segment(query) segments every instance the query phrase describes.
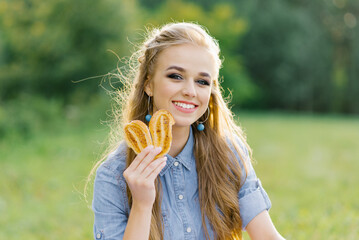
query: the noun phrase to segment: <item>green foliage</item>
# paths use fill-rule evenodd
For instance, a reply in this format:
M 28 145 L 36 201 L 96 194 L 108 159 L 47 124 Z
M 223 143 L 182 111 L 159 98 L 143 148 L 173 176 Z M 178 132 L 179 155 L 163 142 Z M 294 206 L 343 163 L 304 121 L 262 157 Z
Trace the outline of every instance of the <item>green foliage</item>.
M 310 14 L 302 9 L 292 8 L 285 3 L 277 0 L 261 3 L 261 8 L 266 9 L 260 14 L 253 13 L 250 21 L 251 24 L 249 33 L 245 36 L 241 50 L 246 60 L 246 65 L 252 78 L 258 85 L 261 90 L 263 97 L 260 104 L 265 108 L 281 108 L 301 110 L 328 110 L 330 106 L 326 104 L 328 99 L 332 96 L 332 87 L 330 83 L 331 74 L 328 70 L 332 68 L 332 46 L 326 37 L 326 32 L 322 30 L 320 25 L 314 20 Z
M 358 1 L 338 1 L 343 2 L 344 6 L 339 8 L 335 5 L 337 1 L 290 2 L 279 0 L 263 2 L 257 1 L 257 9 L 263 9 L 259 15 L 257 11 L 253 11 L 249 19 L 250 24 L 248 33 L 244 38 L 240 48 L 243 53 L 247 69 L 251 78 L 258 86 L 263 97 L 258 103 L 263 108 L 276 108 L 311 111 L 358 112 L 358 82 L 357 67 L 354 67 L 359 58 L 354 49 L 359 41 L 355 41 L 359 28 L 352 28 L 343 22 L 343 16 L 359 9 Z
M 283 109 L 319 112 L 359 113 L 359 51 L 359 17 L 359 2 L 355 0 L 284 1 L 284 0 L 263 1 L 225 0 L 221 1 L 207 0 L 192 1 L 186 0 L 177 1 L 173 0 L 105 0 L 101 1 L 89 0 L 54 0 L 50 1 L 30 0 L 1 0 L 0 5 L 0 102 L 16 98 L 24 93 L 41 95 L 48 98 L 57 97 L 63 98 L 65 102 L 87 102 L 87 96 L 102 90 L 98 86 L 101 76 L 115 69 L 118 60 L 130 55 L 142 39 L 145 28 L 153 25 L 157 27 L 163 24 L 174 21 L 193 21 L 207 27 L 210 33 L 219 41 L 224 61 L 221 73 L 225 95 L 232 91 L 232 106 L 244 108 Z M 92 79 L 74 84 L 74 82 L 88 78 Z
M 2 41 L 0 43 L 1 56 L 0 63 L 0 100 L 16 97 L 19 92 L 39 93 L 46 96 L 67 96 L 75 89 L 73 82 L 85 78 L 103 74 L 114 68 L 114 57 L 105 50 L 111 49 L 121 54 L 128 51 L 119 48 L 126 37 L 123 24 L 126 11 L 121 8 L 123 2 L 112 0 L 101 1 L 87 0 L 66 1 L 62 0 L 45 1 L 33 0 L 25 1 L 21 0 L 1 1 L 0 8 L 0 33 Z M 96 81 L 87 81 L 84 89 L 90 92 L 96 90 L 97 86 Z
M 61 100 L 48 100 L 38 97 L 33 97 L 29 95 L 21 95 L 21 97 L 0 105 L 0 141 L 6 138 L 24 139 L 28 139 L 41 130 L 46 130 L 51 131 L 52 127 L 61 124 L 61 120 L 63 106 Z
M 96 121 L 99 116 L 103 117 L 103 120 L 106 120 L 106 116 L 108 102 L 108 96 L 101 94 L 94 95 L 89 99 L 87 100 L 86 104 L 72 100 L 72 104 L 65 104 L 62 98 L 58 98 L 46 99 L 42 97 L 29 95 L 30 94 L 21 94 L 18 98 L 6 102 L 6 104 L 0 104 L 0 142 L 11 139 L 11 141 L 19 142 L 28 141 L 35 137 L 39 133 L 45 132 L 52 133 L 59 131 L 63 126 L 67 125 L 81 129 L 86 128 L 91 121 Z

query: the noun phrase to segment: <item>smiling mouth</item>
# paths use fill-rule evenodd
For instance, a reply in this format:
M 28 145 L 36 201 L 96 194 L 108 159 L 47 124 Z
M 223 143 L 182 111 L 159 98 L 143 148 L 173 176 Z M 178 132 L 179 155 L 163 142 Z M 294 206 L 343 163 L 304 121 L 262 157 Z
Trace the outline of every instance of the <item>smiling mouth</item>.
M 197 107 L 197 105 L 184 103 L 182 102 L 174 102 L 176 101 L 172 102 L 177 106 L 185 109 L 193 109 Z

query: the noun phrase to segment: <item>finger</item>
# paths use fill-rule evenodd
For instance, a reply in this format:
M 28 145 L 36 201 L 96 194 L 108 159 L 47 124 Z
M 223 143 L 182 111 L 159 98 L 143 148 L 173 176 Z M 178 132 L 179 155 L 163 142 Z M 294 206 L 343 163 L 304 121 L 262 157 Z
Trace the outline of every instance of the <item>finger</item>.
M 167 161 L 167 157 L 161 157 L 163 158 L 159 158 L 153 161 L 143 170 L 142 175 L 145 178 L 147 178 L 158 166 L 162 164 L 162 163 Z
M 159 154 L 160 153 L 162 149 L 159 147 L 155 148 L 153 148 L 142 160 L 138 165 L 135 171 L 139 173 L 137 174 L 142 174 L 143 170 L 154 160 L 155 156 Z
M 135 158 L 128 168 L 128 169 L 133 170 L 135 170 L 142 161 L 154 148 L 155 147 L 151 145 L 149 146 L 148 146 L 139 153 Z
M 155 180 L 161 171 L 166 165 L 167 161 L 162 161 L 164 162 L 160 162 L 162 163 L 158 165 L 147 177 L 148 180 L 152 182 L 153 181 Z
M 140 174 L 142 174 L 143 170 L 152 162 L 156 155 L 158 155 L 161 151 L 162 149 L 159 147 L 152 149 L 149 154 L 147 154 L 139 164 L 135 170 L 137 172 Z

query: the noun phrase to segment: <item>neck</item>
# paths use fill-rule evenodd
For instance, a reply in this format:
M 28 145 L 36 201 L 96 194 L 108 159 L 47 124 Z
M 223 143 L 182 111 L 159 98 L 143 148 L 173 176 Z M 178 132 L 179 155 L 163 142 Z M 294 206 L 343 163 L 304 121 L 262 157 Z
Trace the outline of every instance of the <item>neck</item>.
M 172 131 L 172 142 L 170 150 L 168 154 L 173 157 L 176 157 L 183 149 L 189 137 L 190 130 L 190 126 L 182 127 L 177 127 L 173 126 Z

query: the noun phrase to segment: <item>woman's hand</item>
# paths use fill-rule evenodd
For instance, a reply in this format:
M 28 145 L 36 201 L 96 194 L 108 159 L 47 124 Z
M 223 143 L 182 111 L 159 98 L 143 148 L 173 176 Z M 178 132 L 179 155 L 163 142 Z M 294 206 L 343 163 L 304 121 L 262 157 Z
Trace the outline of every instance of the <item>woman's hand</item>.
M 134 160 L 127 169 L 123 173 L 125 179 L 130 189 L 132 195 L 133 201 L 132 206 L 135 206 L 139 208 L 148 208 L 152 209 L 156 194 L 154 182 L 160 172 L 166 164 L 167 157 L 165 157 L 154 160 L 155 156 L 161 152 L 161 148 L 155 148 L 152 146 L 147 146 L 142 152 L 138 154 Z

